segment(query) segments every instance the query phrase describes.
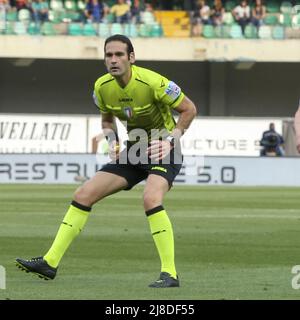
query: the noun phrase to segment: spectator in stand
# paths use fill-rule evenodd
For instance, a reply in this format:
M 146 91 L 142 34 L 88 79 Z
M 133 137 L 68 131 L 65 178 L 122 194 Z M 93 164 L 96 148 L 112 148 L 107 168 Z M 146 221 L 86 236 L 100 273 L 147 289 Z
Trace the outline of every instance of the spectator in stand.
M 131 16 L 131 22 L 135 24 L 140 24 L 141 20 L 140 12 L 141 13 L 145 9 L 143 4 L 139 1 L 141 0 L 134 0 L 130 10 Z
M 196 5 L 196 7 L 193 13 L 192 23 L 193 25 L 192 32 L 193 36 L 200 36 L 201 34 L 202 24 L 211 24 L 210 13 L 210 9 L 205 0 L 197 0 Z
M 22 9 L 28 9 L 32 14 L 32 10 L 31 5 L 27 0 L 16 0 L 15 4 L 17 11 L 18 11 Z
M 33 0 L 32 5 L 31 3 L 32 12 L 32 16 L 33 20 L 37 23 L 42 23 L 48 20 L 48 16 L 49 8 L 48 2 L 43 0 Z
M 225 13 L 225 9 L 224 8 L 221 0 L 215 0 L 214 3 L 213 7 L 211 11 L 211 16 L 212 22 L 214 26 L 221 25 L 222 25 L 223 21 L 224 13 Z
M 255 5 L 252 10 L 252 21 L 253 25 L 254 25 L 258 28 L 263 24 L 263 20 L 266 15 L 266 8 L 263 4 L 263 0 L 256 0 L 255 3 Z
M 126 0 L 118 0 L 116 4 L 111 8 L 110 12 L 115 15 L 115 22 L 123 24 L 123 23 L 127 23 L 129 22 L 130 12 L 130 6 L 124 1 Z
M 106 5 L 102 0 L 89 0 L 86 5 L 86 7 L 84 12 L 85 18 L 86 18 L 88 22 L 99 23 L 101 23 L 106 14 L 108 13 L 109 9 Z
M 4 31 L 6 27 L 6 13 L 10 10 L 10 6 L 8 2 L 8 0 L 0 0 L 0 32 Z
M 232 11 L 232 13 L 237 23 L 241 26 L 243 34 L 247 24 L 250 22 L 250 8 L 246 0 L 241 0 L 240 5 L 236 6 Z

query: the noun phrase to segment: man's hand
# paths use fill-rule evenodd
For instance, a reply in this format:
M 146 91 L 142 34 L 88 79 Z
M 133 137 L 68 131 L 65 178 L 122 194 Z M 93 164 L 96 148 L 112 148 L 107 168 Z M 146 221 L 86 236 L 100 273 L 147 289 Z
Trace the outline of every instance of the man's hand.
M 171 142 L 167 141 L 154 140 L 150 142 L 150 147 L 147 148 L 147 153 L 151 159 L 153 159 L 156 161 L 160 160 L 167 156 L 169 154 L 173 147 L 170 143 Z
M 120 148 L 119 143 L 115 140 L 116 141 L 112 141 L 109 145 L 109 157 L 112 159 L 110 160 L 117 161 L 115 160 L 119 159 L 120 152 Z

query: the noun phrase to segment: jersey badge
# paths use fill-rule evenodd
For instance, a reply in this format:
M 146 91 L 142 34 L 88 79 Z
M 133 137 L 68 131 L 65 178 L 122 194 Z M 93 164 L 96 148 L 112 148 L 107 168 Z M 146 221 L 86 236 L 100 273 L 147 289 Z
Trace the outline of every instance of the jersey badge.
M 131 107 L 129 105 L 128 107 L 124 107 L 124 111 L 123 109 L 125 115 L 128 119 L 132 117 L 133 115 L 133 111 Z
M 165 88 L 165 93 L 171 98 L 174 100 L 178 98 L 178 97 L 181 93 L 181 90 L 179 86 L 175 83 L 171 81 L 170 81 L 166 89 Z

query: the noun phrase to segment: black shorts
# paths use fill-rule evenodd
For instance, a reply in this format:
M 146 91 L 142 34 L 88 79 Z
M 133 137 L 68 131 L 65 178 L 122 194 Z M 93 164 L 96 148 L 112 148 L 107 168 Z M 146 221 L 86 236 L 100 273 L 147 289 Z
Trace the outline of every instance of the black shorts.
M 99 171 L 109 172 L 125 178 L 128 183 L 128 187 L 124 190 L 130 190 L 134 186 L 147 178 L 149 174 L 153 174 L 161 176 L 167 180 L 170 188 L 172 187 L 173 182 L 175 178 L 178 174 L 182 166 L 183 158 L 180 150 L 176 150 L 172 149 L 168 157 L 168 161 L 161 160 L 156 163 L 151 163 L 151 159 L 147 156 L 143 157 L 142 161 L 132 163 L 128 156 L 128 147 L 121 152 L 118 161 L 108 163 L 102 167 Z

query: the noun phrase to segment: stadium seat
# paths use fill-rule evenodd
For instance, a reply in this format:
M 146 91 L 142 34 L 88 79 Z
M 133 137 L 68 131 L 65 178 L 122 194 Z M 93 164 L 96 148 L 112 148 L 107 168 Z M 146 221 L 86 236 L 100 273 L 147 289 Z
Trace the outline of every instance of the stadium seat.
M 96 36 L 97 34 L 96 29 L 95 31 L 94 25 L 90 23 L 86 23 L 83 27 L 83 35 L 86 36 Z
M 65 21 L 68 20 L 66 21 L 73 22 L 80 22 L 82 21 L 81 17 L 81 13 L 78 11 L 66 11 L 66 12 L 61 15 L 63 15 L 63 19 L 61 20 Z
M 232 13 L 230 12 L 225 12 L 223 18 L 223 23 L 227 25 L 232 25 L 234 23 L 234 19 Z
M 18 20 L 21 21 L 30 21 L 31 19 L 31 14 L 29 10 L 27 9 L 21 9 L 20 11 L 19 9 L 18 16 Z
M 209 39 L 214 38 L 216 37 L 214 27 L 210 25 L 206 25 L 203 27 L 202 34 L 204 37 Z
M 41 34 L 45 35 L 46 36 L 55 36 L 56 34 L 56 32 L 53 26 L 53 23 L 51 22 L 44 22 L 41 28 Z
M 8 11 L 6 14 L 6 20 L 9 21 L 17 21 L 18 19 L 18 12 L 16 11 Z
M 40 33 L 40 28 L 38 24 L 34 22 L 31 22 L 29 25 L 27 30 L 28 34 L 33 35 L 39 35 Z
M 267 13 L 276 13 L 280 12 L 280 6 L 278 2 L 274 1 L 267 1 L 266 4 L 266 9 Z
M 151 37 L 151 28 L 149 28 L 149 25 L 144 24 L 140 24 L 138 34 L 141 37 Z
M 67 0 L 64 2 L 64 6 L 66 10 L 71 10 L 76 11 L 78 9 L 77 4 L 77 2 L 73 0 Z
M 246 39 L 256 39 L 258 36 L 257 28 L 254 25 L 250 24 L 246 26 L 245 29 L 244 35 Z
M 111 32 L 110 30 L 111 35 L 118 34 L 123 34 L 123 28 L 121 24 L 119 23 L 113 23 L 111 26 Z
M 55 10 L 49 10 L 48 15 L 48 20 L 51 22 L 56 23 L 60 23 L 62 20 L 62 16 L 63 12 Z
M 155 18 L 152 13 L 147 11 L 144 11 L 140 13 L 141 21 L 143 23 L 147 24 L 151 24 L 155 22 Z
M 242 39 L 243 37 L 242 29 L 240 25 L 235 24 L 230 27 L 230 37 L 234 39 Z
M 124 27 L 124 35 L 128 36 L 130 38 L 134 38 L 138 37 L 138 31 L 135 24 L 125 24 Z
M 98 33 L 101 38 L 106 38 L 110 35 L 110 31 L 109 26 L 107 23 L 100 23 L 98 27 Z
M 68 28 L 68 34 L 74 36 L 79 36 L 83 34 L 83 32 L 81 24 L 77 23 L 69 23 Z
M 285 28 L 283 26 L 277 25 L 278 26 L 274 26 L 272 31 L 272 35 L 273 39 L 277 40 L 281 40 L 285 39 Z
M 163 31 L 161 25 L 157 23 L 155 23 L 151 25 L 150 33 L 151 37 L 162 37 L 163 35 Z
M 77 5 L 78 9 L 83 11 L 84 9 L 85 11 L 86 5 L 85 1 L 81 0 L 79 0 L 77 3 Z
M 25 22 L 21 21 L 16 21 L 14 24 L 14 34 L 19 35 L 25 35 L 27 34 L 27 30 L 25 24 Z
M 114 14 L 110 13 L 108 13 L 103 20 L 103 22 L 111 24 L 112 23 L 114 23 L 115 19 L 115 18 Z
M 293 8 L 292 4 L 290 2 L 286 1 L 284 1 L 283 3 L 282 1 L 280 8 L 280 12 L 284 14 L 292 14 Z
M 293 16 L 292 21 L 292 25 L 295 29 L 298 28 L 296 29 L 300 28 L 300 13 L 297 13 L 299 14 Z
M 219 25 L 214 28 L 215 32 L 215 37 L 218 38 L 230 38 L 230 26 L 228 25 Z
M 281 24 L 286 27 L 291 27 L 292 25 L 292 16 L 289 14 L 280 14 L 279 19 L 280 24 Z
M 6 27 L 4 31 L 4 34 L 8 35 L 12 35 L 15 34 L 14 29 L 14 23 L 16 22 L 10 21 L 6 21 Z
M 227 12 L 231 12 L 237 5 L 237 2 L 233 1 L 226 1 L 225 5 L 225 9 Z
M 275 15 L 266 15 L 264 19 L 263 20 L 264 24 L 269 25 L 274 25 L 278 24 L 278 17 Z
M 53 10 L 64 10 L 64 5 L 62 1 L 60 0 L 50 0 L 50 8 Z
M 271 27 L 269 26 L 263 26 L 265 25 L 261 26 L 258 30 L 258 35 L 260 39 L 271 39 L 272 35 Z

